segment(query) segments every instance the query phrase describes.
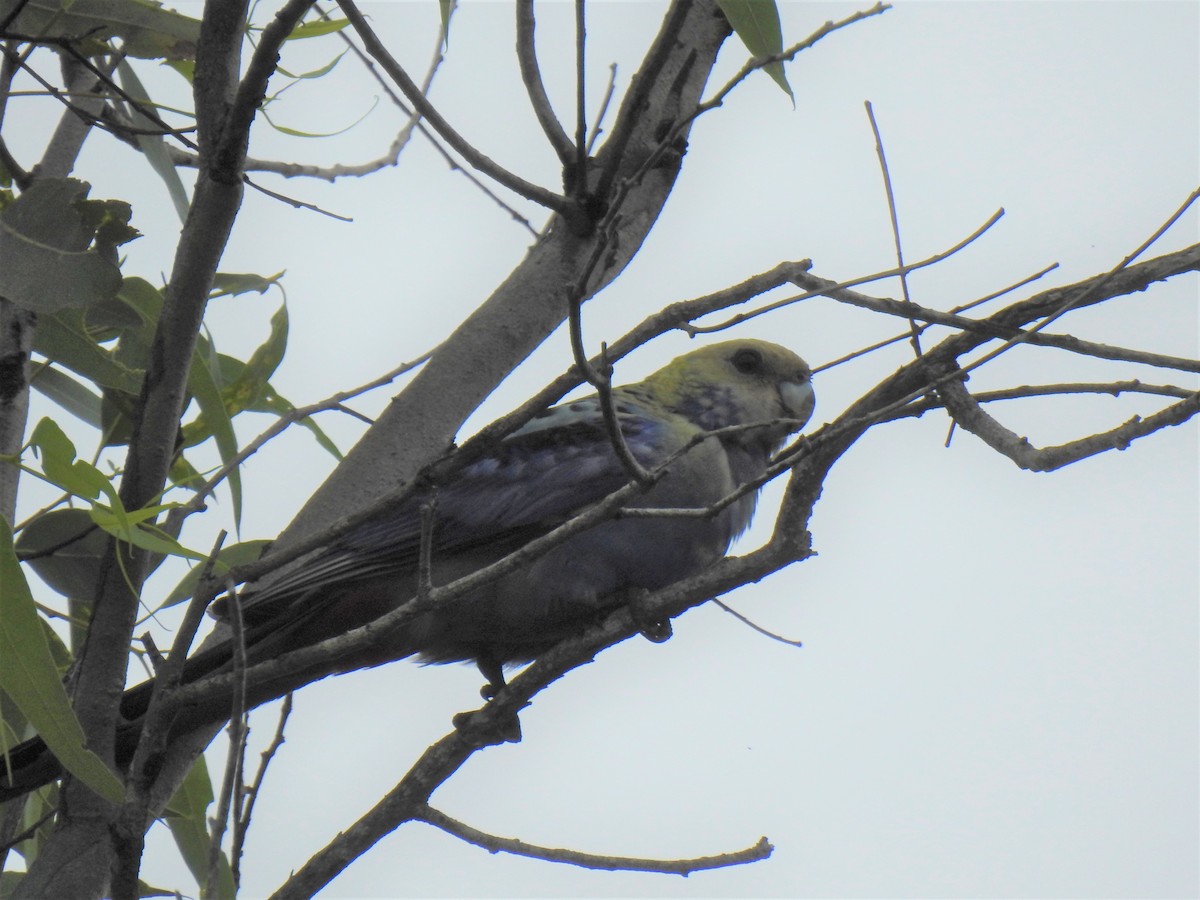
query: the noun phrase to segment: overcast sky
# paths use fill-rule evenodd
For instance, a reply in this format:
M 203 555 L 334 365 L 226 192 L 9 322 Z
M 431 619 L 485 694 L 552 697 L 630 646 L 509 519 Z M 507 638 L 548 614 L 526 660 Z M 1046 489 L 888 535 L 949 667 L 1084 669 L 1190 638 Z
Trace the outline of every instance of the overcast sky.
M 725 598 L 768 628 L 805 642 L 800 650 L 764 639 L 714 607 L 686 613 L 665 646 L 632 639 L 565 678 L 522 715 L 524 742 L 479 752 L 432 800 L 440 809 L 481 829 L 541 844 L 623 855 L 689 857 L 739 849 L 767 836 L 777 848 L 769 862 L 688 877 L 595 873 L 484 852 L 419 824 L 385 839 L 325 891 L 326 898 L 415 896 L 1188 897 L 1198 894 L 1198 772 L 1199 431 L 1193 422 L 1049 475 L 1026 474 L 961 431 L 945 450 L 945 415 L 876 428 L 833 469 L 811 526 L 818 557 Z M 1036 289 L 1107 271 L 1150 235 L 1200 182 L 1200 6 L 1195 3 L 902 3 L 884 15 L 827 38 L 789 67 L 796 108 L 766 76 L 754 77 L 694 129 L 680 182 L 661 220 L 627 273 L 586 307 L 585 336 L 594 349 L 666 303 L 717 290 L 786 259 L 812 258 L 816 274 L 841 280 L 892 267 L 895 254 L 864 100 L 872 101 L 886 144 L 908 259 L 944 251 L 1004 206 L 1002 223 L 970 249 L 911 278 L 914 301 L 948 310 L 1059 262 Z M 356 182 L 262 182 L 353 219 L 348 225 L 249 193 L 221 268 L 269 274 L 283 269 L 293 334 L 275 387 L 298 404 L 362 383 L 435 345 L 519 263 L 531 237 L 416 138 L 395 168 Z M 474 669 L 396 664 L 305 688 L 259 804 L 244 866 L 244 897 L 262 896 L 361 814 L 479 697 Z M 465 3 L 431 99 L 460 131 L 501 164 L 549 187 L 560 178 L 519 86 L 509 3 Z M 360 162 L 383 154 L 400 119 L 349 57 L 325 80 L 299 85 L 270 108 L 275 124 L 313 133 L 355 127 L 335 138 L 308 141 L 259 129 L 254 155 L 327 164 Z M 125 271 L 155 280 L 170 269 L 178 225 L 161 185 L 133 152 L 94 135 L 77 170 L 98 196 L 130 198 L 143 238 L 131 246 Z M 1199 357 L 1197 281 L 1193 276 L 1067 319 L 1060 329 L 1103 342 Z M 280 439 L 247 465 L 243 538 L 276 535 L 334 465 L 305 432 Z M 751 323 L 734 333 L 784 342 L 816 367 L 904 327 L 821 299 Z M 1163 408 L 1161 397 L 1096 398 L 1008 402 L 992 411 L 1038 446 L 1060 443 Z M 592 108 L 613 61 L 622 91 L 662 17 L 661 3 L 593 3 L 588 8 Z M 1181 374 L 1023 348 L 972 375 L 971 388 L 1131 378 L 1196 386 Z M 364 3 L 382 37 L 409 71 L 422 73 L 435 43 L 435 2 Z M 904 345 L 818 375 L 815 425 L 830 420 L 911 353 Z M 210 322 L 221 350 L 244 355 L 264 337 L 277 294 L 216 302 Z M 468 430 L 508 410 L 568 365 L 567 340 L 556 334 L 483 406 Z M 553 100 L 569 111 L 572 4 L 539 5 L 540 48 Z M 154 884 L 191 889 L 165 828 L 152 833 L 143 878 Z M 785 41 L 795 41 L 854 5 L 783 2 Z M 618 367 L 618 380 L 633 381 L 689 347 L 677 334 L 652 343 Z M 293 71 L 317 68 L 341 50 L 336 37 L 289 45 L 282 64 Z M 1194 212 L 1150 251 L 1156 255 L 1200 240 Z M 179 97 L 184 85 L 173 73 L 140 67 L 156 98 Z M 195 547 L 230 520 L 225 501 L 190 536 Z M 322 420 L 345 448 L 363 429 L 351 418 Z M 723 82 L 746 58 L 731 39 L 718 67 Z M 275 727 L 270 707 L 252 719 L 260 743 Z M 357 405 L 371 415 L 388 401 L 385 390 Z M 865 290 L 898 297 L 890 281 Z

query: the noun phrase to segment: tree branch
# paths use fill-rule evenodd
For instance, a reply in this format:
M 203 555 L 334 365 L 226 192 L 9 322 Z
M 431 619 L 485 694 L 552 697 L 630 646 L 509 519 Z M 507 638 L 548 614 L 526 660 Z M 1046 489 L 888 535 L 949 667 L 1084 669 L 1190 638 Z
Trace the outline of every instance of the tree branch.
M 1036 472 L 1052 471 L 1080 460 L 1113 449 L 1126 450 L 1134 440 L 1167 427 L 1181 424 L 1200 412 L 1200 391 L 1146 418 L 1136 417 L 1116 428 L 1056 446 L 1037 448 L 1027 439 L 1012 432 L 983 410 L 966 389 L 961 380 L 954 379 L 939 385 L 938 392 L 956 424 L 980 438 L 990 447 L 1010 459 L 1020 468 Z
M 625 857 L 594 854 L 563 848 L 551 848 L 530 844 L 521 840 L 488 834 L 456 820 L 435 808 L 426 806 L 424 810 L 412 817 L 492 853 L 505 852 L 529 858 L 573 865 L 583 868 L 611 871 L 638 871 L 687 876 L 693 872 L 723 868 L 755 862 L 769 858 L 774 848 L 764 836 L 752 846 L 743 849 L 710 856 L 687 859 L 656 859 Z
M 518 0 L 515 6 L 516 18 L 516 55 L 524 85 L 538 121 L 564 169 L 574 166 L 574 148 L 571 140 L 556 116 L 545 90 L 537 60 L 535 38 L 535 19 L 532 0 Z
M 548 209 L 568 217 L 573 213 L 574 205 L 566 198 L 525 180 L 503 168 L 475 148 L 453 129 L 423 94 L 378 38 L 352 0 L 338 0 L 339 5 L 355 29 L 367 50 L 400 88 L 410 103 L 442 138 L 473 167 L 515 193 Z

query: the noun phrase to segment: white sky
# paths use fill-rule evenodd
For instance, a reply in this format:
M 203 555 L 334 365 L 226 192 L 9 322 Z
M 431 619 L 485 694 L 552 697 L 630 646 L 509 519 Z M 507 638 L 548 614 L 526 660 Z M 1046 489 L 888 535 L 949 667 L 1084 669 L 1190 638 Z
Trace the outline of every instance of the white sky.
M 1200 892 L 1198 813 L 1198 431 L 1194 422 L 1050 475 L 1025 474 L 963 432 L 944 450 L 945 416 L 878 428 L 835 467 L 811 525 L 819 557 L 727 598 L 764 625 L 805 642 L 800 651 L 763 639 L 713 607 L 684 615 L 667 645 L 631 640 L 564 679 L 523 714 L 524 743 L 479 752 L 433 799 L 436 806 L 479 828 L 537 843 L 603 853 L 671 857 L 720 853 L 769 837 L 777 851 L 767 863 L 680 877 L 598 873 L 486 853 L 423 826 L 407 826 L 378 845 L 322 894 L 330 898 L 411 896 L 1190 897 Z M 916 302 L 949 309 L 1059 261 L 1044 287 L 1111 269 L 1180 205 L 1200 177 L 1200 5 L 1193 3 L 902 3 L 884 16 L 829 37 L 788 69 L 797 108 L 763 75 L 697 124 L 674 197 L 636 262 L 586 309 L 586 338 L 594 349 L 663 304 L 718 289 L 785 259 L 813 258 L 815 273 L 839 280 L 892 267 L 894 252 L 864 100 L 872 101 L 886 142 L 907 257 L 914 261 L 956 243 L 1003 205 L 1007 217 L 974 247 L 911 278 Z M 363 382 L 434 345 L 518 263 L 530 238 L 416 138 L 396 168 L 357 182 L 264 184 L 354 218 L 346 225 L 249 193 L 222 268 L 268 274 L 284 268 L 293 335 L 275 386 L 299 404 Z M 262 896 L 371 805 L 476 697 L 481 677 L 470 667 L 427 669 L 403 663 L 306 687 L 260 801 L 244 867 L 244 897 Z M 457 15 L 432 100 L 462 132 L 503 165 L 553 188 L 559 175 L 519 88 L 509 3 L 469 3 Z M 1091 339 L 1194 358 L 1200 355 L 1195 277 L 1069 318 L 1063 329 Z M 130 198 L 143 238 L 131 246 L 126 272 L 154 279 L 170 268 L 177 223 L 161 185 L 131 151 L 93 137 L 76 173 L 94 183 L 93 196 Z M 333 464 L 301 431 L 276 443 L 247 466 L 244 538 L 276 535 Z M 816 366 L 904 328 L 874 315 L 814 300 L 735 332 L 785 342 Z M 1127 397 L 1009 403 L 993 411 L 1037 446 L 1058 443 L 1161 409 L 1162 400 Z M 344 128 L 370 109 L 378 92 L 347 57 L 327 80 L 295 87 L 271 111 L 277 124 L 313 132 Z M 588 6 L 593 105 L 613 60 L 623 89 L 662 14 L 660 4 L 604 2 Z M 1124 378 L 1195 385 L 1181 375 L 1026 348 L 973 375 L 971 387 Z M 260 130 L 253 153 L 288 160 L 352 164 L 383 153 L 398 118 L 385 102 L 341 137 L 304 141 Z M 435 39 L 436 3 L 368 3 L 377 30 L 411 72 L 423 72 Z M 825 421 L 908 358 L 904 346 L 819 375 L 815 424 Z M 277 296 L 218 301 L 210 318 L 219 348 L 243 355 L 263 338 Z M 488 401 L 471 428 L 508 410 L 568 364 L 566 337 L 557 334 Z M 539 6 L 540 47 L 552 96 L 568 111 L 571 4 Z M 155 829 L 143 874 L 150 883 L 189 889 L 165 829 Z M 783 3 L 785 40 L 797 40 L 854 5 Z M 620 380 L 635 380 L 688 346 L 685 336 L 667 336 L 620 365 Z M 330 38 L 290 45 L 282 64 L 296 72 L 326 63 L 340 45 Z M 1151 252 L 1174 250 L 1200 239 L 1194 212 Z M 157 99 L 179 93 L 178 76 L 141 67 Z M 193 545 L 229 522 L 227 501 L 194 531 Z M 347 447 L 362 426 L 328 416 L 322 423 Z M 732 39 L 718 68 L 722 82 L 745 58 Z M 263 743 L 275 726 L 266 710 L 252 724 Z M 386 391 L 357 405 L 370 414 L 386 403 Z M 894 281 L 865 290 L 897 297 Z

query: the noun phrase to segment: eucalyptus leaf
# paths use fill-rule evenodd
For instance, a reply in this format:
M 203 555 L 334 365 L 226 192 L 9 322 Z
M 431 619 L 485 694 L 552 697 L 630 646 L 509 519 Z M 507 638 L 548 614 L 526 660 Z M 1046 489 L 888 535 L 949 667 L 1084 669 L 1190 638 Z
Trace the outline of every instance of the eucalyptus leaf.
M 782 52 L 783 46 L 781 25 L 777 6 L 774 0 L 717 0 L 717 4 L 749 51 L 756 57 L 768 56 Z M 794 96 L 781 62 L 773 62 L 763 68 L 788 96 L 794 100 Z
M 81 307 L 112 297 L 122 283 L 120 273 L 115 263 L 115 253 L 104 254 L 88 248 L 95 234 L 87 225 L 77 206 L 86 196 L 91 186 L 76 179 L 48 179 L 34 183 L 0 213 L 0 294 L 19 307 L 41 313 L 50 313 L 68 307 Z
M 64 768 L 109 802 L 121 803 L 124 793 L 121 781 L 97 756 L 86 748 L 83 730 L 74 714 L 49 647 L 26 580 L 14 552 L 11 532 L 6 521 L 0 516 L 0 583 L 5 587 L 0 593 L 0 656 L 5 662 L 0 668 L 0 688 L 20 709 Z

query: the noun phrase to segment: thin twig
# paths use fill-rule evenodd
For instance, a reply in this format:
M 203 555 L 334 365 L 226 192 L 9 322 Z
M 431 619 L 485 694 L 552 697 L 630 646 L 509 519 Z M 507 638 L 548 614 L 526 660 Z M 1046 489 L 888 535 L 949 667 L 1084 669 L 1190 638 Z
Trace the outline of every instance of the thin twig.
M 171 511 L 170 516 L 185 517 L 204 508 L 204 501 L 231 472 L 260 450 L 269 442 L 291 426 L 321 412 L 340 408 L 345 401 L 388 384 L 428 360 L 428 352 L 413 360 L 403 363 L 381 376 L 355 388 L 340 392 L 315 403 L 293 409 L 281 415 L 267 428 L 238 452 L 197 489 L 189 502 Z
M 339 5 L 363 42 L 365 48 L 400 88 L 408 100 L 438 134 L 472 166 L 509 190 L 546 208 L 567 216 L 573 211 L 573 204 L 566 198 L 530 182 L 506 170 L 475 148 L 453 129 L 427 99 L 379 39 L 352 0 L 338 0 Z
M 230 584 L 227 589 L 234 600 L 228 605 L 233 661 L 230 721 L 228 726 L 229 744 L 223 780 L 216 811 L 211 821 L 212 832 L 204 894 L 209 897 L 218 882 L 222 843 L 235 794 L 240 795 L 247 733 L 246 716 L 246 650 L 241 608 L 234 586 Z
M 150 761 L 160 750 L 160 745 L 165 744 L 168 727 L 167 720 L 170 707 L 169 695 L 179 686 L 189 650 L 215 592 L 198 589 L 189 602 L 166 657 L 156 671 L 154 685 L 143 722 L 141 735 L 129 769 L 131 775 L 126 806 L 133 808 L 146 801 L 148 783 L 144 782 Z M 226 530 L 220 530 L 204 563 L 198 584 L 202 586 L 215 583 L 212 573 L 227 535 Z
M 810 48 L 828 35 L 865 19 L 882 14 L 891 8 L 890 4 L 880 2 L 866 10 L 858 11 L 838 21 L 828 21 L 806 38 L 779 53 L 760 56 L 747 61 L 735 76 L 728 81 L 710 100 L 702 102 L 692 114 L 693 118 L 722 105 L 729 94 L 753 72 L 775 63 L 788 62 L 801 52 Z
M 414 121 L 417 132 L 427 139 L 432 147 L 443 159 L 451 170 L 458 172 L 534 236 L 538 233 L 525 217 L 495 193 L 469 170 L 454 159 L 420 119 L 420 113 L 409 106 L 396 94 L 391 85 L 378 71 L 372 59 L 343 31 L 338 31 L 340 37 L 397 108 Z M 435 48 L 434 57 L 421 88 L 421 93 L 426 95 L 432 83 L 433 75 L 441 61 L 445 35 L 439 31 L 438 42 Z M 339 173 L 340 166 L 328 170 L 335 178 Z M 323 17 L 329 15 L 318 7 Z M 323 173 L 313 177 L 326 177 Z M 354 171 L 344 173 L 354 175 Z
M 818 296 L 834 296 L 834 292 L 896 276 L 923 268 L 945 260 L 962 250 L 981 237 L 1003 217 L 1006 211 L 1002 208 L 996 211 L 980 226 L 960 241 L 945 250 L 905 267 L 890 269 L 836 283 L 816 279 L 820 284 L 795 297 L 786 298 L 749 312 L 736 315 L 718 324 L 709 326 L 689 326 L 683 329 L 691 336 L 721 331 L 772 311 Z M 806 287 L 798 279 L 797 286 Z M 912 304 L 913 310 L 920 309 L 916 304 Z
M 894 192 L 881 135 L 874 113 L 872 103 L 868 100 L 864 104 L 875 139 L 875 143 L 889 211 L 890 224 L 892 231 L 903 301 L 907 304 L 911 302 L 908 281 L 908 271 L 905 267 Z M 915 356 L 920 357 L 921 351 L 918 326 L 915 319 L 909 318 L 911 341 Z
M 1196 188 L 1186 199 L 1180 207 L 1131 253 L 1124 258 L 1106 274 L 1087 281 L 1086 286 L 1069 294 L 1058 307 L 1031 327 L 1008 339 L 1000 346 L 962 367 L 962 372 L 966 374 L 987 363 L 1021 343 L 1028 342 L 1048 325 L 1072 310 L 1094 302 L 1095 298 L 1101 297 L 1108 286 L 1119 274 L 1129 269 L 1134 261 L 1153 245 L 1200 197 L 1200 188 Z
M 977 307 L 1040 279 L 1058 267 L 1059 263 L 1053 263 L 1041 270 L 1001 289 L 965 304 L 952 308 L 949 312 L 956 315 Z M 833 368 L 890 345 L 905 340 L 910 334 L 906 332 L 878 342 L 840 357 L 832 361 L 813 367 L 813 374 Z M 920 334 L 934 326 L 930 323 L 924 323 L 920 328 Z
M 584 379 L 596 389 L 602 415 L 613 449 L 626 472 L 636 483 L 648 486 L 653 480 L 631 451 L 625 439 L 615 407 L 611 379 L 612 367 L 607 359 L 606 348 L 602 346 L 600 357 L 602 366 L 598 369 L 589 362 L 584 346 L 582 334 L 582 303 L 579 294 L 573 292 L 569 300 L 569 337 L 576 368 L 583 374 Z
M 574 146 L 575 157 L 574 161 L 575 183 L 573 188 L 577 196 L 585 196 L 588 190 L 587 177 L 587 120 L 585 78 L 586 74 L 586 27 L 585 0 L 575 0 L 576 100 L 576 124 Z
M 420 537 L 418 563 L 417 594 L 418 598 L 426 598 L 433 589 L 432 574 L 432 557 L 433 535 L 437 502 L 436 492 L 427 502 L 421 504 L 419 512 L 420 516 Z
M 260 793 L 268 769 L 276 753 L 285 741 L 285 728 L 293 708 L 293 694 L 289 692 L 284 696 L 275 733 L 270 745 L 260 754 L 260 762 L 253 782 L 247 792 L 248 798 L 234 828 L 230 861 L 234 884 L 240 886 L 240 863 L 243 853 L 244 843 L 251 823 L 253 810 Z
M 591 154 L 602 131 L 602 125 L 607 113 L 614 95 L 617 75 L 617 63 L 612 63 L 609 67 L 610 74 L 600 106 L 587 141 L 587 154 Z
M 523 83 L 539 123 L 561 164 L 566 167 L 572 164 L 574 149 L 570 139 L 554 112 L 543 83 L 537 58 L 535 39 L 536 24 L 532 0 L 518 0 L 515 6 L 516 18 L 516 54 Z
M 838 302 L 907 319 L 911 317 L 934 324 L 952 327 L 989 339 L 1006 340 L 1018 337 L 1026 344 L 1063 349 L 1076 354 L 1137 363 L 1183 371 L 1200 371 L 1200 361 L 1088 341 L 1070 335 L 1048 334 L 1008 324 L 1004 315 L 975 319 L 886 298 L 877 298 L 841 288 L 838 283 L 806 273 L 796 277 L 796 284 L 810 289 L 802 295 L 781 301 L 786 304 L 817 296 L 826 296 Z M 1052 303 L 1058 308 L 1074 296 L 1086 291 L 1099 290 L 1090 295 L 1089 303 L 1140 290 L 1150 283 L 1185 271 L 1200 270 L 1200 244 L 1127 268 L 1125 282 L 1113 281 L 1109 275 L 1100 276 L 1072 285 L 1048 289 L 1023 302 Z M 814 371 L 823 371 L 835 364 L 826 362 Z
M 721 601 L 719 597 L 715 597 L 710 601 L 755 631 L 771 639 L 792 647 L 799 648 L 804 647 L 800 640 L 788 639 L 757 624 L 741 613 Z
M 744 849 L 710 856 L 687 859 L 657 859 L 613 856 L 587 853 L 570 849 L 539 846 L 516 839 L 501 837 L 483 832 L 450 817 L 441 811 L 427 805 L 413 816 L 415 818 L 473 845 L 480 847 L 492 853 L 503 852 L 544 861 L 569 864 L 583 868 L 611 871 L 637 871 L 667 874 L 688 875 L 694 872 L 723 868 L 756 862 L 769 858 L 774 849 L 764 836 L 754 845 Z

